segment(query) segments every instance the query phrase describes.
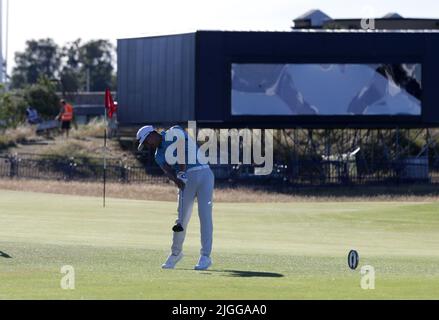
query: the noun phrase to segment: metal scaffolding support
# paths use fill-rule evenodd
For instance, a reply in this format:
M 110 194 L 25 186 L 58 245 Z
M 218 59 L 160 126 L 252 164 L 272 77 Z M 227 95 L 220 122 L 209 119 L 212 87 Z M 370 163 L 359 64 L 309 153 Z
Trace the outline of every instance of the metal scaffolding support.
M 359 183 L 387 181 L 395 182 L 428 180 L 431 176 L 429 172 L 430 166 L 438 167 L 439 163 L 436 142 L 439 138 L 438 130 L 432 135 L 432 129 L 339 129 L 296 129 L 283 129 L 282 139 L 283 149 L 287 148 L 290 152 L 286 152 L 280 147 L 275 150 L 274 160 L 280 163 L 288 163 L 290 168 L 289 172 L 291 180 L 299 183 L 304 180 L 312 181 L 316 179 L 321 182 L 328 183 L 347 183 L 354 182 Z

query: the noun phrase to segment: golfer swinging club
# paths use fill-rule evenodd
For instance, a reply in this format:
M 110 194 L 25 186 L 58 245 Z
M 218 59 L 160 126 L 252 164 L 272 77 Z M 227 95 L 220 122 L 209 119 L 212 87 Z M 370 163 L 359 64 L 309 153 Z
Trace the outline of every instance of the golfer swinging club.
M 214 176 L 209 166 L 200 164 L 197 158 L 194 164 L 187 163 L 188 155 L 188 142 L 195 144 L 195 143 L 180 126 L 175 126 L 166 131 L 159 133 L 151 126 L 143 126 L 137 133 L 137 139 L 139 143 L 138 151 L 141 151 L 145 146 L 152 150 L 155 150 L 155 161 L 161 168 L 169 179 L 173 181 L 179 189 L 178 204 L 178 217 L 173 228 L 173 241 L 171 249 L 171 253 L 166 261 L 162 266 L 163 269 L 173 269 L 183 256 L 182 250 L 187 228 L 192 212 L 193 204 L 196 196 L 198 204 L 198 212 L 200 221 L 201 233 L 201 256 L 194 270 L 207 270 L 212 264 L 211 258 L 213 226 L 212 217 L 212 199 L 214 184 Z M 169 164 L 167 157 L 167 149 L 172 145 L 184 145 L 185 155 L 185 161 L 178 161 L 174 165 Z

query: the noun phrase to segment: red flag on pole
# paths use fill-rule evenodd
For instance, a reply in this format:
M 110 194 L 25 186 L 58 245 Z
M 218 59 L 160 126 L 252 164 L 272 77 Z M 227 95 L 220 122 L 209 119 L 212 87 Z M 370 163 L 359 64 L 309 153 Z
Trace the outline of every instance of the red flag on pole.
M 117 110 L 117 107 L 113 100 L 113 98 L 109 89 L 106 89 L 105 96 L 105 107 L 107 111 L 108 117 L 111 119 L 113 115 Z

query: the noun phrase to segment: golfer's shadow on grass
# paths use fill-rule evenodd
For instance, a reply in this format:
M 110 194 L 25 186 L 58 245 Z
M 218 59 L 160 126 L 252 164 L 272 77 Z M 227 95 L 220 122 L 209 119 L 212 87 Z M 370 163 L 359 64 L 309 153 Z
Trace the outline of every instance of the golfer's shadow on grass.
M 248 278 L 255 277 L 278 278 L 284 277 L 284 275 L 279 273 L 265 272 L 253 271 L 231 270 L 214 270 L 208 269 L 210 270 L 203 271 L 203 274 L 218 273 L 222 273 L 225 275 L 223 276 L 236 277 Z
M 12 259 L 12 257 L 6 253 L 2 251 L 0 251 L 0 257 L 3 258 Z

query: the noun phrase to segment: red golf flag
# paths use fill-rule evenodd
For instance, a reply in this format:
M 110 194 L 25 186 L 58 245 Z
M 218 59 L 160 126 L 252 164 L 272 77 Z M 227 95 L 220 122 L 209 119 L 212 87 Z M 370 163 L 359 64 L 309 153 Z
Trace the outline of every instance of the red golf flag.
M 113 115 L 117 110 L 117 107 L 114 102 L 110 91 L 109 89 L 106 89 L 105 96 L 105 107 L 107 111 L 108 117 L 111 119 Z

